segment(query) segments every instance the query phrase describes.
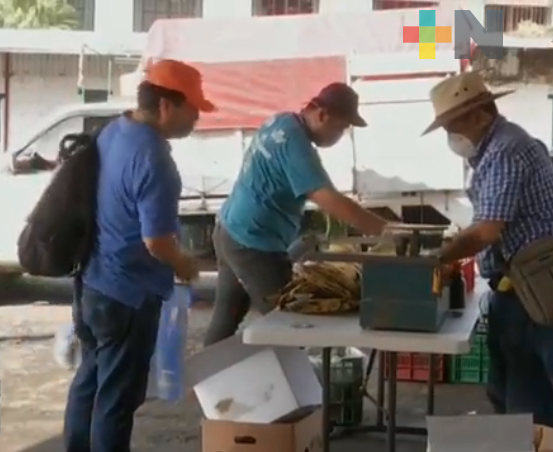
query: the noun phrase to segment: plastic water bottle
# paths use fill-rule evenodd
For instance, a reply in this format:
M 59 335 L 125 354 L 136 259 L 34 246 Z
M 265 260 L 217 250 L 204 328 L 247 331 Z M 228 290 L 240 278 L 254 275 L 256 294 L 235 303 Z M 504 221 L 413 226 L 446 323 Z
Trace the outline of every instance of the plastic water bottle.
M 173 294 L 169 300 L 164 301 L 161 312 L 154 362 L 157 384 L 157 398 L 173 403 L 182 399 L 184 395 L 184 364 L 186 353 L 186 342 L 188 322 L 188 311 L 192 304 L 192 292 L 189 286 L 176 286 Z

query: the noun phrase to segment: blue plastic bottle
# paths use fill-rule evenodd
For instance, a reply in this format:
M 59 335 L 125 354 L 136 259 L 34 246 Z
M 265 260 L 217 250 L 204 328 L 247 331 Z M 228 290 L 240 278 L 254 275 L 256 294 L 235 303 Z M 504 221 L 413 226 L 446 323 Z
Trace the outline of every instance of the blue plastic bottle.
M 188 321 L 188 311 L 192 304 L 192 291 L 189 286 L 176 285 L 173 294 L 170 299 L 164 302 L 162 307 L 154 361 L 156 370 L 157 390 L 157 397 L 172 404 L 182 399 L 184 395 L 184 364 L 186 352 L 186 341 Z

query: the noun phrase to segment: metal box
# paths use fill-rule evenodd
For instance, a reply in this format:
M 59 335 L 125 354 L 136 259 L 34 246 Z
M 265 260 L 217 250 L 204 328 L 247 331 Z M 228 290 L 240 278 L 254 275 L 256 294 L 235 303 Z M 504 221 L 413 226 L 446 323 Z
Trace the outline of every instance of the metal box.
M 360 305 L 360 324 L 362 328 L 427 332 L 436 332 L 440 329 L 449 309 L 449 288 L 442 283 L 441 272 L 437 259 L 429 257 L 382 256 L 374 255 L 363 262 L 362 271 L 362 297 Z
M 442 278 L 440 263 L 437 258 L 428 255 L 427 251 L 441 246 L 446 225 L 414 225 L 404 224 L 387 226 L 388 238 L 393 238 L 392 243 L 388 243 L 385 235 L 381 237 L 352 237 L 331 241 L 335 244 L 355 245 L 355 251 L 324 251 L 321 246 L 330 242 L 314 235 L 300 238 L 290 247 L 289 254 L 292 261 L 317 261 L 354 262 L 360 264 L 362 269 L 361 283 L 360 324 L 362 328 L 427 332 L 438 332 L 447 315 L 450 303 L 449 288 Z M 362 247 L 366 248 L 367 252 L 361 252 Z

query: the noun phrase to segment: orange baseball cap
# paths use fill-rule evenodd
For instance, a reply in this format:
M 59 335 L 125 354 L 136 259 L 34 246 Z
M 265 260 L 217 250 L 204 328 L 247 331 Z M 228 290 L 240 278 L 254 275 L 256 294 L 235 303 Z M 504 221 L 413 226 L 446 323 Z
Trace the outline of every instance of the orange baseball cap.
M 199 111 L 209 113 L 217 110 L 215 105 L 204 97 L 202 76 L 196 68 L 182 62 L 173 60 L 159 60 L 159 61 L 148 64 L 145 70 L 145 81 L 157 86 L 175 91 L 184 95 L 189 103 L 196 107 Z

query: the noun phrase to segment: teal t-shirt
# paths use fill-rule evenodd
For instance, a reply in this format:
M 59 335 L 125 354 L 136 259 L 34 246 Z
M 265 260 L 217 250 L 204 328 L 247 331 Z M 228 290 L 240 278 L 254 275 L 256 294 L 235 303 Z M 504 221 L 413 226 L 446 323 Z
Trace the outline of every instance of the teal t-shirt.
M 297 238 L 304 209 L 308 194 L 326 187 L 333 187 L 328 175 L 323 167 L 317 151 L 311 143 L 306 130 L 299 117 L 292 113 L 282 113 L 266 121 L 257 132 L 245 154 L 240 173 L 231 193 L 222 208 L 220 215 L 220 222 L 232 238 L 245 247 L 270 252 L 286 252 L 290 244 Z

